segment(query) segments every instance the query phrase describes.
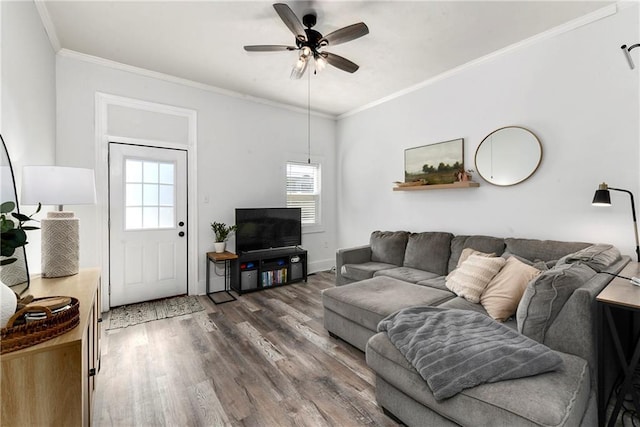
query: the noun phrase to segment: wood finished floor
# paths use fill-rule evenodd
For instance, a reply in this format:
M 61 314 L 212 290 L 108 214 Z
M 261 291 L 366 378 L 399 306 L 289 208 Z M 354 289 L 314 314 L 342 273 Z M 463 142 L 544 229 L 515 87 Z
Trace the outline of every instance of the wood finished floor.
M 373 374 L 366 365 L 363 353 L 343 342 L 329 337 L 322 323 L 321 290 L 334 286 L 335 276 L 329 272 L 309 276 L 309 282 L 242 295 L 237 301 L 214 306 L 205 296 L 200 298 L 206 310 L 190 315 L 155 321 L 122 329 L 103 331 L 102 350 L 102 367 L 98 377 L 93 420 L 96 426 L 390 426 L 398 425 L 382 413 L 375 402 Z

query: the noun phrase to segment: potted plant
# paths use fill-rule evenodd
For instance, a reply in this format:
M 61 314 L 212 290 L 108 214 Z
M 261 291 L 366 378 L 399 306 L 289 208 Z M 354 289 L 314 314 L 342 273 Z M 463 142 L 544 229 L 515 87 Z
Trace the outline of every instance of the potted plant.
M 215 235 L 215 241 L 214 245 L 216 253 L 220 253 L 224 252 L 227 240 L 229 235 L 237 229 L 236 225 L 229 226 L 224 223 L 218 222 L 211 223 L 211 227 Z
M 39 203 L 37 210 L 30 217 L 13 211 L 16 207 L 14 202 L 9 201 L 0 204 L 0 254 L 4 257 L 10 257 L 14 254 L 16 249 L 28 244 L 25 231 L 35 230 L 39 227 L 31 226 L 24 226 L 23 223 L 33 220 L 32 216 L 38 213 L 42 207 Z M 7 265 L 16 261 L 16 258 L 7 258 L 0 260 L 0 265 Z M 13 220 L 8 215 L 14 218 Z
M 25 222 L 32 220 L 31 216 L 27 216 L 16 212 L 13 212 L 16 206 L 13 200 L 0 204 L 0 255 L 4 258 L 0 260 L 0 266 L 5 266 L 14 263 L 17 259 L 13 256 L 16 249 L 28 244 L 25 231 L 38 229 L 38 227 L 30 226 L 23 226 Z M 9 319 L 15 312 L 17 304 L 17 297 L 13 290 L 0 281 L 0 302 L 2 302 L 0 310 L 0 327 L 4 327 Z M 34 215 L 40 211 L 41 205 L 39 204 L 37 209 Z

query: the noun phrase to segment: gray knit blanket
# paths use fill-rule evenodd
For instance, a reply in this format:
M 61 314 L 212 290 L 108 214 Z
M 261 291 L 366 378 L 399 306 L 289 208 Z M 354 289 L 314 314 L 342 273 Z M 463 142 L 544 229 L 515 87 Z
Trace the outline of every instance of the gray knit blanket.
M 482 384 L 530 376 L 562 368 L 562 360 L 557 354 L 547 347 L 529 338 L 481 313 L 466 310 L 448 309 L 433 307 L 413 307 L 404 309 L 385 318 L 378 324 L 378 331 L 386 331 L 391 341 L 414 367 L 429 386 L 437 400 L 449 398 L 463 390 Z

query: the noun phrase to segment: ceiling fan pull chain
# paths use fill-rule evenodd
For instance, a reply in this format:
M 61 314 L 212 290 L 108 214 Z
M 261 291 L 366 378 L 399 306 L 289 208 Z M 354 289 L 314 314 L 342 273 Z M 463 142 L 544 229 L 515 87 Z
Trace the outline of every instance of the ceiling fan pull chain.
M 308 73 L 308 164 L 311 164 L 310 156 L 311 136 L 311 122 L 310 103 L 310 89 L 311 77 L 311 73 Z

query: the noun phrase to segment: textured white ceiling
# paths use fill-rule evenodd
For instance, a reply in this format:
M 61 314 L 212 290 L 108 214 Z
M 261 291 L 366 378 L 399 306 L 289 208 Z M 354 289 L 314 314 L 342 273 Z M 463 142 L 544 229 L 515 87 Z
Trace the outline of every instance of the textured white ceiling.
M 306 108 L 308 79 L 292 80 L 288 76 L 296 58 L 296 52 L 249 53 L 243 50 L 243 45 L 266 44 L 295 44 L 293 36 L 267 1 L 47 1 L 39 4 L 45 7 L 62 48 L 186 79 L 239 93 Z M 328 66 L 322 73 L 311 76 L 311 104 L 313 110 L 337 116 L 369 104 L 427 80 L 442 73 L 600 9 L 613 2 L 575 1 L 289 1 L 289 5 L 299 17 L 311 10 L 317 13 L 318 21 L 314 29 L 325 34 L 347 25 L 362 21 L 370 28 L 370 35 L 327 49 L 360 65 L 356 73 L 350 74 Z

